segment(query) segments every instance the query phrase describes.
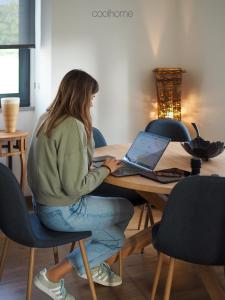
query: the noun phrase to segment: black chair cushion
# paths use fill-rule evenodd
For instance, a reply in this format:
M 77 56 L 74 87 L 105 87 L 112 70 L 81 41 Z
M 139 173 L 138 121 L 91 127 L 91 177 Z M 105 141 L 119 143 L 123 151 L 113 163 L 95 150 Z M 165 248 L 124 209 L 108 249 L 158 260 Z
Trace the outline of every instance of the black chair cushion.
M 87 238 L 91 236 L 91 231 L 79 232 L 63 232 L 50 230 L 40 223 L 39 219 L 38 218 L 35 213 L 29 213 L 29 217 L 31 225 L 32 230 L 34 235 L 34 240 L 31 244 L 27 245 L 26 243 L 26 246 L 37 248 L 45 248 L 54 247 L 78 241 Z
M 76 241 L 91 236 L 91 231 L 83 232 L 76 232 L 68 233 L 49 230 L 41 224 L 35 213 L 28 213 L 25 199 L 20 189 L 20 187 L 15 177 L 12 173 L 9 168 L 0 163 L 0 187 L 1 185 L 0 194 L 0 228 L 7 237 L 20 244 L 30 247 L 41 248 L 45 248 L 57 246 Z
M 156 249 L 172 257 L 184 260 L 189 262 L 206 265 L 225 265 L 225 178 L 212 176 L 191 176 L 178 183 L 173 190 L 169 197 L 160 225 L 155 226 L 153 232 L 153 244 Z

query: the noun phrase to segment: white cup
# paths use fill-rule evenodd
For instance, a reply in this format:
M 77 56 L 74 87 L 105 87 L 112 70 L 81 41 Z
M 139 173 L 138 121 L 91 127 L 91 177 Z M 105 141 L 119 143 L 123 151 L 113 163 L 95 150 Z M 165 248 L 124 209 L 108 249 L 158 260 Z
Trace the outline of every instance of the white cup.
M 10 97 L 6 98 L 1 98 L 1 105 L 3 116 L 5 128 L 5 131 L 8 133 L 14 133 L 16 130 L 16 126 L 19 110 L 20 102 L 20 98 L 16 97 Z

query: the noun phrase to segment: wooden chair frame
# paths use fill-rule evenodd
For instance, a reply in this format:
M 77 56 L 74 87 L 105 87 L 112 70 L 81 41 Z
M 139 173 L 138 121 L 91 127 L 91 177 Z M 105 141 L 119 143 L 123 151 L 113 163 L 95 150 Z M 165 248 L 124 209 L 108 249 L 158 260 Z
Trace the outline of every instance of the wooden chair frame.
M 97 297 L 94 284 L 91 273 L 87 257 L 85 246 L 83 240 L 79 240 L 81 241 L 78 241 L 81 252 L 84 265 L 87 276 L 88 281 L 92 297 L 92 300 L 97 300 Z M 28 277 L 27 283 L 26 300 L 31 300 L 32 298 L 32 291 L 33 275 L 34 269 L 35 255 L 37 248 L 29 248 L 30 250 L 29 260 Z M 9 239 L 5 237 L 4 242 L 3 251 L 2 253 L 0 265 L 0 277 L 1 277 L 4 267 L 6 255 L 9 244 Z M 56 246 L 55 248 L 53 248 L 54 253 L 55 263 L 58 258 L 58 251 Z

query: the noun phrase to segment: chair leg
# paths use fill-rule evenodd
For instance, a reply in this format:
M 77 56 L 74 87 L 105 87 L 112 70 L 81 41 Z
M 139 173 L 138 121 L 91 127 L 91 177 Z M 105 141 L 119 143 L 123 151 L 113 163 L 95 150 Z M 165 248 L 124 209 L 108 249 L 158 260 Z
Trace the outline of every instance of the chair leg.
M 74 242 L 71 244 L 70 253 L 74 250 L 76 243 L 77 242 Z
M 92 279 L 92 275 L 90 269 L 87 257 L 85 246 L 82 240 L 79 241 L 79 245 L 81 252 L 83 261 L 85 268 L 86 273 L 87 275 L 89 286 L 91 291 L 92 297 L 93 300 L 97 300 L 97 297 L 94 284 Z
M 146 204 L 147 209 L 145 221 L 144 228 L 145 230 L 148 226 L 148 225 L 150 219 L 150 223 L 152 227 L 154 224 L 154 220 L 152 212 L 151 206 L 150 204 Z M 141 251 L 141 254 L 145 253 L 144 252 L 144 247 Z
M 140 215 L 138 225 L 138 230 L 140 230 L 143 216 L 145 208 L 145 204 L 142 205 L 142 206 Z
M 163 260 L 163 254 L 161 253 L 159 253 L 159 255 L 156 271 L 155 275 L 152 289 L 151 296 L 150 300 L 154 300 L 155 298 L 158 284 L 161 272 Z
M 144 225 L 144 229 L 146 229 L 148 226 L 148 224 L 150 216 L 149 214 L 150 212 L 148 208 L 148 207 L 147 203 L 145 207 L 147 208 L 146 213 L 145 221 Z M 141 249 L 141 254 L 145 253 L 144 252 L 144 248 Z
M 34 264 L 35 252 L 35 248 L 30 248 L 30 252 L 29 265 L 28 277 L 27 288 L 26 300 L 31 300 L 32 298 L 32 288 L 33 278 Z
M 174 269 L 174 265 L 175 259 L 171 257 L 170 260 L 169 264 L 169 268 L 167 277 L 165 290 L 163 300 L 169 300 L 170 296 L 171 289 L 173 276 Z
M 9 244 L 9 239 L 6 237 L 5 236 L 3 244 L 3 248 L 1 257 L 0 266 L 0 281 L 1 281 L 4 269 L 6 257 L 7 255 Z
M 122 280 L 123 272 L 123 261 L 122 252 L 122 248 L 119 252 L 119 275 L 121 278 Z
M 145 230 L 148 226 L 149 221 L 150 217 L 149 212 L 150 214 L 150 212 L 147 205 L 146 206 L 146 213 L 144 225 L 144 228 Z
M 58 251 L 58 247 L 53 247 L 54 260 L 55 264 L 58 264 L 59 262 L 59 256 Z
M 147 215 L 150 221 L 151 226 L 153 226 L 155 222 L 154 223 L 154 218 L 152 213 L 152 209 L 150 204 L 147 204 L 148 214 L 149 215 Z M 147 224 L 148 226 L 148 223 Z M 147 229 L 147 226 L 146 227 Z

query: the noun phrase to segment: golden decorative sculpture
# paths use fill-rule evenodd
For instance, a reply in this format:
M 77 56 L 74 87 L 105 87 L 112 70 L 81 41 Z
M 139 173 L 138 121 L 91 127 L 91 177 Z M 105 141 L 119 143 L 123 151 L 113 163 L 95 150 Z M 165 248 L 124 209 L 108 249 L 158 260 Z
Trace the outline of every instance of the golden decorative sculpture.
M 178 120 L 181 120 L 181 94 L 182 74 L 186 71 L 179 68 L 157 68 L 153 70 L 156 80 L 157 95 L 158 109 L 158 118 L 164 119 L 166 118 L 170 118 Z

